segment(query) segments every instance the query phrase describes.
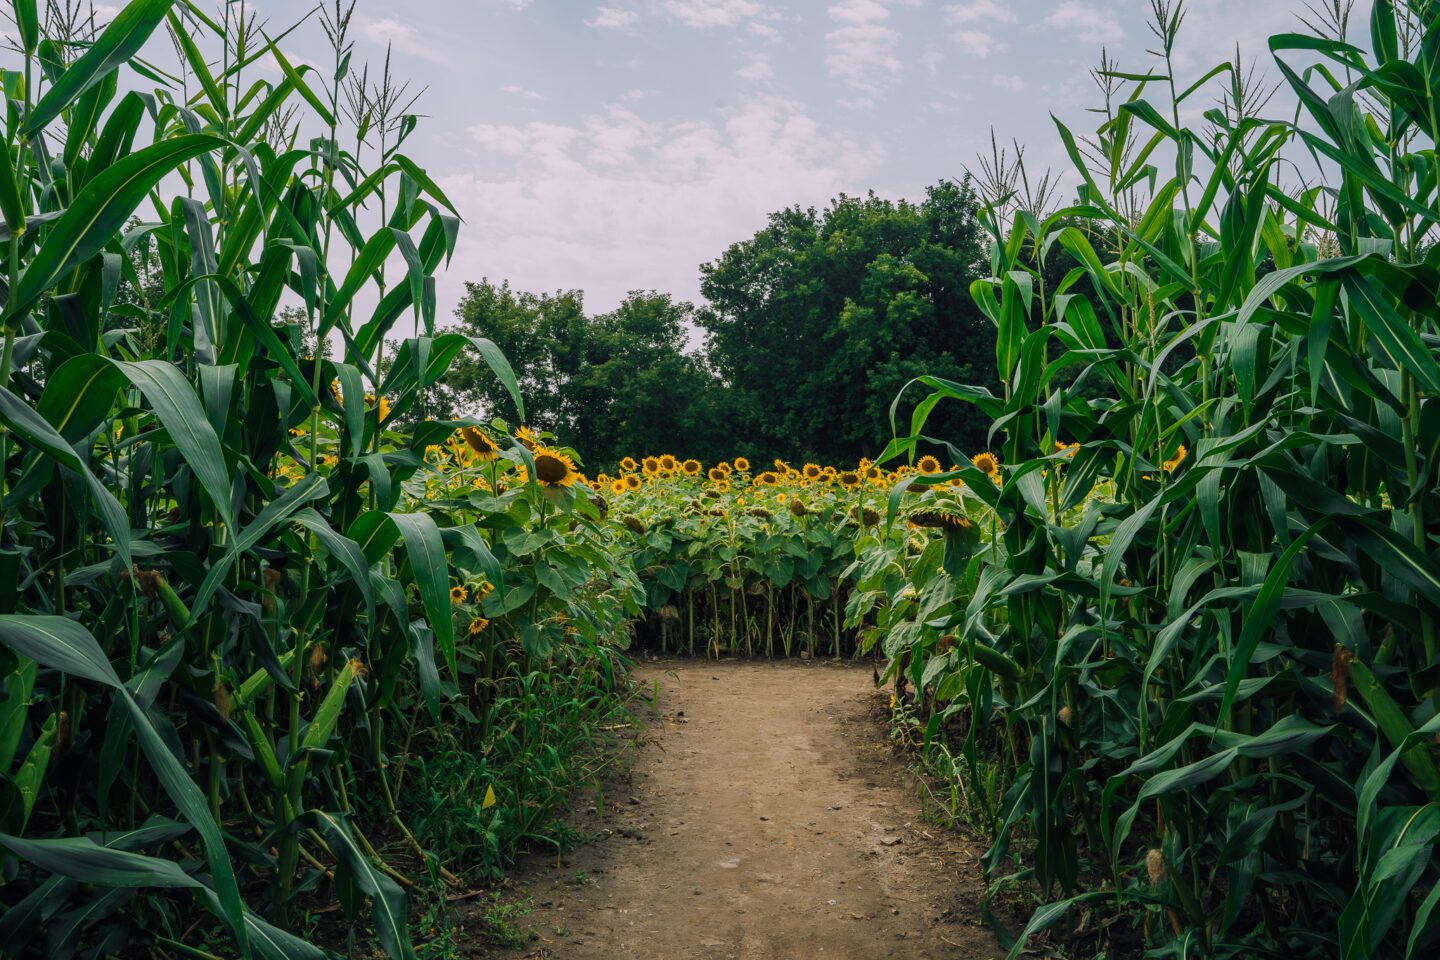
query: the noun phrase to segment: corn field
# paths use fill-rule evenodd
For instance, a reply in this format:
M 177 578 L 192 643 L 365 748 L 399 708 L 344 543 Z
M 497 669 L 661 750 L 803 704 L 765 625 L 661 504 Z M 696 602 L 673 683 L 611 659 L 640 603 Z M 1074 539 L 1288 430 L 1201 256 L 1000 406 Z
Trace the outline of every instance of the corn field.
M 1075 204 L 1047 210 L 1046 183 L 999 156 L 980 175 L 993 272 L 971 290 L 995 326 L 999 391 L 933 380 L 891 456 L 926 447 L 925 416 L 939 401 L 975 404 L 989 417 L 998 483 L 953 450 L 959 470 L 902 480 L 910 490 L 960 479 L 990 540 L 863 579 L 859 587 L 886 600 L 887 629 L 876 640 L 924 698 L 924 735 L 951 730 L 956 796 L 995 837 L 984 864 L 994 882 L 1031 881 L 1044 895 L 1023 933 L 1051 930 L 1123 956 L 1413 958 L 1433 955 L 1440 890 L 1436 615 L 1440 608 L 1436 489 L 1440 442 L 1434 153 L 1440 8 L 1431 2 L 1374 2 L 1367 31 L 1275 35 L 1268 40 L 1281 87 L 1274 99 L 1236 62 L 1190 77 L 1176 68 L 1185 8 L 1160 0 L 1152 5 L 1157 56 L 1150 69 L 1128 72 L 1109 62 L 1095 73 L 1105 99 L 1096 131 L 1084 137 L 1056 121 L 1078 187 Z
M 634 576 L 600 547 L 595 511 L 576 513 L 571 458 L 510 427 L 525 417 L 518 394 L 508 422 L 434 422 L 425 417 L 427 391 L 462 351 L 476 351 L 514 394 L 514 374 L 493 343 L 436 332 L 434 274 L 452 253 L 461 221 L 443 191 L 401 151 L 418 120 L 391 76 L 353 67 L 347 4 L 275 33 L 232 2 L 214 19 L 187 2 L 133 0 L 101 32 L 30 0 L 13 3 L 17 56 L 2 71 L 7 104 L 0 167 L 6 279 L 0 382 L 0 688 L 0 757 L 5 908 L 0 929 L 8 953 L 52 957 L 114 955 L 320 957 L 299 904 L 338 902 L 351 928 L 395 958 L 415 957 L 407 900 L 440 898 L 467 876 L 495 876 L 520 842 L 558 842 L 551 811 L 588 772 L 583 759 L 621 706 L 624 666 L 613 643 L 644 597 Z M 324 69 L 290 64 L 278 44 L 295 28 L 324 31 L 334 55 Z M 164 66 L 139 57 L 148 40 L 167 33 L 177 60 Z M 433 772 L 463 770 L 464 789 L 444 791 Z M 455 494 L 427 489 L 442 472 L 465 481 Z

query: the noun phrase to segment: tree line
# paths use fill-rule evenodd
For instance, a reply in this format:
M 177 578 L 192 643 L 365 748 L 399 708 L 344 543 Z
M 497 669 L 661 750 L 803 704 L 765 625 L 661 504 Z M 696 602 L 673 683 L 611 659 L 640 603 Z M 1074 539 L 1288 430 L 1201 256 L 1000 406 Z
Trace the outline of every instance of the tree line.
M 737 456 L 840 462 L 876 455 L 890 439 L 889 410 L 899 390 L 922 373 L 979 385 L 994 380 L 994 328 L 969 297 L 970 283 L 988 273 L 971 185 L 946 181 L 928 188 L 921 203 L 841 195 L 822 209 L 793 207 L 771 214 L 763 228 L 700 267 L 705 305 L 697 306 L 657 291 L 634 291 L 608 313 L 587 314 L 581 290 L 529 293 L 487 279 L 468 283 L 455 312 L 454 329 L 493 340 L 506 353 L 520 378 L 530 426 L 554 431 L 581 451 L 590 470 L 608 469 L 622 456 L 664 451 L 711 460 Z M 438 401 L 451 412 L 477 410 L 512 419 L 511 401 L 482 364 L 470 360 L 453 367 Z M 934 434 L 975 449 L 984 443 L 983 426 L 975 412 L 956 406 L 931 422 Z

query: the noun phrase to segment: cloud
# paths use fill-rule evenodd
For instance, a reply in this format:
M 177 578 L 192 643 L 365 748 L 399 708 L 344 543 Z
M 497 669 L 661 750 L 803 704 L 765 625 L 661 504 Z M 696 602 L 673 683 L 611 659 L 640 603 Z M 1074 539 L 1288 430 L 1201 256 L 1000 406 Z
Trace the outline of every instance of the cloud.
M 1016 23 L 1016 16 L 1007 6 L 995 0 L 970 0 L 945 8 L 944 19 L 948 24 L 957 26 L 987 21 L 1002 23 Z
M 698 299 L 698 265 L 718 257 L 730 244 L 764 226 L 766 214 L 794 204 L 823 204 L 839 192 L 865 188 L 881 158 L 877 149 L 824 129 L 795 102 L 771 96 L 758 96 L 703 118 L 678 121 L 651 119 L 635 101 L 614 101 L 572 125 L 541 123 L 474 126 L 468 132 L 483 154 L 466 164 L 472 172 L 441 178 L 441 185 L 473 227 L 461 232 L 455 260 L 442 282 L 441 302 L 455 302 L 461 280 L 506 279 L 526 290 L 585 289 L 590 309 L 610 309 L 631 289 L 659 289 Z
M 754 82 L 767 82 L 774 79 L 775 72 L 769 56 L 759 53 L 751 53 L 747 64 L 736 70 L 736 77 Z
M 359 34 L 371 43 L 391 47 L 395 50 L 447 66 L 452 62 L 441 44 L 434 39 L 424 35 L 413 25 L 391 17 L 376 20 L 368 19 L 361 20 Z
M 524 99 L 535 101 L 545 100 L 544 95 L 538 92 L 516 84 L 510 84 L 501 88 L 501 92 L 506 94 Z
M 962 51 L 971 56 L 980 59 L 988 58 L 992 53 L 1005 49 L 1006 45 L 998 41 L 990 34 L 982 31 L 962 30 L 957 30 L 950 35 Z
M 1003 74 L 998 73 L 993 75 L 990 82 L 994 86 L 1015 92 L 1019 92 L 1025 90 L 1025 83 L 1023 78 L 1017 75 Z
M 640 14 L 632 10 L 623 10 L 603 6 L 597 9 L 596 15 L 592 20 L 586 21 L 589 26 L 602 29 L 627 29 L 634 25 L 640 18 Z
M 826 62 L 829 76 L 862 93 L 849 102 L 857 106 L 871 106 L 899 81 L 904 68 L 897 52 L 900 39 L 899 32 L 886 24 L 890 17 L 890 8 L 877 0 L 841 0 L 828 8 L 827 13 L 835 28 L 826 35 L 827 53 Z
M 1044 20 L 1047 25 L 1070 33 L 1077 39 L 1086 43 L 1116 43 L 1124 39 L 1124 29 L 1111 10 L 1099 8 L 1082 0 L 1063 0 Z
M 671 18 L 684 25 L 697 28 L 720 27 L 729 27 L 766 14 L 768 9 L 753 0 L 663 0 L 662 7 Z
M 725 28 L 747 25 L 758 35 L 772 37 L 776 31 L 763 21 L 778 19 L 778 13 L 756 0 L 643 0 L 638 4 L 626 7 L 599 6 L 594 18 L 585 22 L 592 27 L 610 29 L 629 29 L 644 19 L 661 19 L 694 29 Z

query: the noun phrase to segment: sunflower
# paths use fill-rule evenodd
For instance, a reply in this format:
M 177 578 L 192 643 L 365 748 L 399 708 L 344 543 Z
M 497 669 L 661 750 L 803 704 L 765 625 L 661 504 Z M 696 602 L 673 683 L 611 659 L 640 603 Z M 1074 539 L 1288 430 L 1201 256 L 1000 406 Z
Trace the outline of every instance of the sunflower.
M 475 637 L 482 633 L 488 628 L 490 621 L 482 616 L 471 620 L 468 629 L 468 636 Z
M 628 482 L 629 477 L 620 477 L 611 482 L 610 488 L 614 494 L 621 495 L 627 492 L 630 488 Z
M 1185 459 L 1188 453 L 1186 446 L 1182 443 L 1177 448 L 1173 456 L 1162 463 L 1162 467 L 1166 473 L 1173 473 L 1181 464 Z
M 727 492 L 731 489 L 731 485 L 728 479 L 724 479 L 714 485 L 714 489 L 720 492 Z M 726 515 L 722 512 L 716 515 L 722 516 Z
M 778 473 L 785 474 L 790 468 L 782 459 L 777 458 L 773 461 L 773 465 Z
M 983 452 L 972 458 L 972 464 L 983 473 L 993 479 L 998 476 L 1000 468 L 997 458 L 991 452 Z
M 388 399 L 382 396 L 378 400 L 374 394 L 370 393 L 365 393 L 364 398 L 367 408 L 372 408 L 377 409 L 379 421 L 383 421 L 388 417 L 390 410 L 390 403 Z
M 805 517 L 808 511 L 805 504 L 799 498 L 788 502 L 787 508 L 792 515 L 798 518 Z
M 722 471 L 724 475 L 728 477 L 732 473 L 732 468 L 730 463 L 726 461 L 721 461 L 716 464 L 715 469 Z
M 746 458 L 742 456 L 735 458 L 733 462 L 735 470 L 741 473 L 749 473 L 751 469 L 750 461 Z
M 490 462 L 496 460 L 499 454 L 498 445 L 484 432 L 475 427 L 469 426 L 461 426 L 457 432 L 461 438 L 475 454 L 478 460 L 482 462 Z
M 522 425 L 514 431 L 513 436 L 529 449 L 534 450 L 540 448 L 540 439 L 536 431 L 527 426 Z
M 632 472 L 624 477 L 626 488 L 631 491 L 638 490 L 642 487 L 643 483 L 641 479 Z
M 672 474 L 676 473 L 679 467 L 679 462 L 676 457 L 670 454 L 664 454 L 659 459 L 660 470 L 667 474 Z
M 701 473 L 702 465 L 698 460 L 692 458 L 684 460 L 681 465 L 681 469 L 684 475 L 692 477 L 697 476 Z
M 474 595 L 478 598 L 482 598 L 487 596 L 493 592 L 495 588 L 488 580 L 482 580 L 475 586 Z
M 537 445 L 533 448 L 534 458 L 534 477 L 544 487 L 562 487 L 574 484 L 581 477 L 570 457 L 556 450 Z
M 852 491 L 858 488 L 860 481 L 859 474 L 853 470 L 847 470 L 839 473 L 836 478 L 840 486 L 847 491 Z
M 596 476 L 595 480 L 596 486 L 609 486 L 613 479 L 607 474 L 602 472 Z
M 909 517 L 911 524 L 918 527 L 936 528 L 952 530 L 960 530 L 969 529 L 972 525 L 971 521 L 966 516 L 939 510 L 917 512 Z
M 1055 443 L 1055 453 L 1069 459 L 1073 458 L 1079 447 L 1079 443 L 1068 443 L 1057 440 Z
M 802 473 L 805 480 L 812 481 L 818 480 L 823 474 L 823 470 L 819 465 L 812 462 L 804 465 Z
M 624 473 L 633 473 L 639 468 L 633 457 L 626 456 L 620 460 L 619 465 L 620 470 Z
M 449 593 L 452 604 L 460 604 L 465 602 L 468 598 L 469 594 L 466 588 L 462 585 L 451 586 Z
M 708 479 L 712 482 L 718 484 L 726 479 L 727 473 L 717 465 L 711 468 L 707 473 Z
M 917 462 L 915 466 L 917 471 L 922 474 L 936 474 L 941 472 L 941 465 L 938 459 L 932 455 L 923 455 Z
M 660 472 L 660 462 L 659 458 L 652 456 L 643 457 L 641 469 L 646 476 L 652 477 L 656 475 Z

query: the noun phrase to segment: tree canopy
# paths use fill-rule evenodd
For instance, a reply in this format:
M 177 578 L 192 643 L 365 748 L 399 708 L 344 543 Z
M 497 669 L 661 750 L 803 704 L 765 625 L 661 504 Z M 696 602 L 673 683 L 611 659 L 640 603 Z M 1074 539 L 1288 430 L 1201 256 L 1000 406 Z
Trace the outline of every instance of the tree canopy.
M 635 291 L 609 313 L 588 315 L 580 291 L 530 294 L 487 280 L 469 284 L 455 313 L 457 330 L 494 339 L 518 371 L 532 426 L 549 429 L 580 446 L 593 470 L 610 466 L 623 455 L 662 451 L 710 459 L 740 454 L 840 462 L 878 453 L 889 439 L 888 412 L 898 392 L 913 378 L 924 374 L 983 384 L 993 371 L 994 331 L 968 295 L 971 281 L 987 273 L 969 184 L 944 182 L 929 188 L 921 203 L 841 196 L 822 209 L 793 207 L 774 213 L 761 230 L 700 268 L 706 305 L 700 309 L 660 292 Z M 477 361 L 458 364 L 447 381 L 447 402 L 453 407 L 513 418 L 509 399 Z M 935 427 L 943 436 L 979 447 L 984 438 L 970 411 L 955 405 Z

